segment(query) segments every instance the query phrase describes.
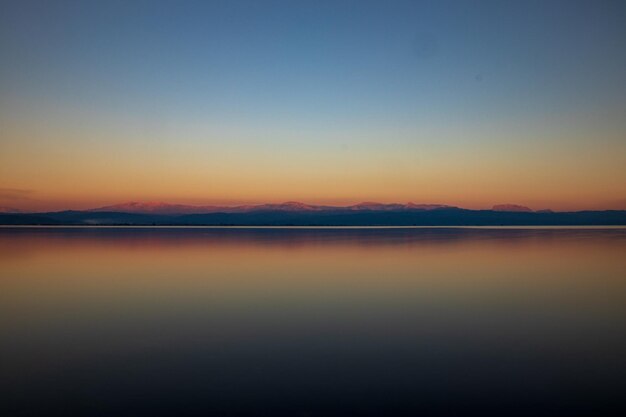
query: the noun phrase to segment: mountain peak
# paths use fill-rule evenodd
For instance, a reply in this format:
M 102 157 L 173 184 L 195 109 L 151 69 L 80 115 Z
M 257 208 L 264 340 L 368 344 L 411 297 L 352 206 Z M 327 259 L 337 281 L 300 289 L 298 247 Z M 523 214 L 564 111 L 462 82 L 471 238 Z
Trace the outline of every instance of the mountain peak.
M 211 206 L 195 206 L 176 204 L 171 204 L 157 201 L 143 202 L 133 201 L 129 202 L 96 208 L 89 210 L 95 212 L 121 212 L 132 213 L 155 214 L 187 214 L 206 213 L 214 211 L 219 207 Z
M 319 210 L 320 206 L 309 205 L 307 204 L 295 201 L 288 201 L 283 203 L 273 204 L 263 204 L 254 206 L 241 206 L 241 208 L 258 211 L 261 210 L 267 210 L 290 211 L 308 211 Z
M 441 204 L 416 204 L 412 202 L 408 202 L 405 207 L 408 209 L 429 210 L 439 209 L 444 208 L 452 208 L 452 206 L 445 205 Z
M 528 207 L 520 205 L 512 204 L 500 204 L 498 205 L 494 205 L 492 208 L 493 211 L 520 212 L 533 212 L 533 210 Z
M 355 210 L 396 210 L 403 209 L 404 205 L 395 203 L 389 204 L 382 203 L 376 202 L 367 201 L 363 202 L 347 207 L 350 209 Z

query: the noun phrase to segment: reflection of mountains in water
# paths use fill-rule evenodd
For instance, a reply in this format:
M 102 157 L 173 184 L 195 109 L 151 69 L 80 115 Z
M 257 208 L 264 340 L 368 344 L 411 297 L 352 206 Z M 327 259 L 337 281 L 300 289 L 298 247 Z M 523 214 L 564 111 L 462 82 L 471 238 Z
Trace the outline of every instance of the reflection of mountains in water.
M 283 247 L 293 249 L 319 246 L 328 247 L 354 246 L 367 247 L 428 247 L 480 243 L 503 245 L 527 245 L 540 240 L 544 242 L 557 238 L 559 242 L 584 243 L 597 243 L 601 246 L 613 242 L 626 242 L 626 228 L 608 228 L 604 229 L 584 228 L 565 229 L 553 228 L 368 228 L 200 228 L 196 227 L 184 228 L 125 227 L 115 228 L 54 227 L 50 228 L 0 228 L 0 253 L 9 256 L 20 252 L 24 246 L 35 250 L 39 245 L 48 249 L 51 243 L 74 246 L 78 249 L 94 245 L 121 248 L 155 247 L 177 249 L 193 247 L 203 248 L 237 246 Z

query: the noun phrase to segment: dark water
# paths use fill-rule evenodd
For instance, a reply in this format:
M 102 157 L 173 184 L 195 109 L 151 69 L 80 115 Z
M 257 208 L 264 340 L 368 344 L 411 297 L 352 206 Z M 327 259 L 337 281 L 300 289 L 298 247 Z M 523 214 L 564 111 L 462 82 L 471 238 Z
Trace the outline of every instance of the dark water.
M 626 416 L 626 229 L 347 229 L 39 229 L 2 229 L 0 238 L 0 416 L 22 415 L 149 416 L 157 415 L 253 416 L 454 416 L 477 415 L 524 416 Z

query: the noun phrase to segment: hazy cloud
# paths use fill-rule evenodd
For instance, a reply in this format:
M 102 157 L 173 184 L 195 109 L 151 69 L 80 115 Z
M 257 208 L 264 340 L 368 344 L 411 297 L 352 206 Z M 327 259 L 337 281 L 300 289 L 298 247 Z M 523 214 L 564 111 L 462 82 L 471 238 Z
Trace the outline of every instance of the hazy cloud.
M 0 200 L 12 201 L 16 201 L 31 200 L 31 196 L 34 192 L 34 190 L 28 189 L 6 188 L 0 188 Z

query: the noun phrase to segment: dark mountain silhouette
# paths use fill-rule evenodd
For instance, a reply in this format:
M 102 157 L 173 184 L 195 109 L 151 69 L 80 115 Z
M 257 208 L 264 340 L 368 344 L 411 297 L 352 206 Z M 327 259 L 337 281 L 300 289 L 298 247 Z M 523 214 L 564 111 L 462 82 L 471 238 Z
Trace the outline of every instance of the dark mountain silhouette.
M 0 225 L 58 225 L 63 223 L 58 221 L 54 219 L 54 216 L 43 214 L 40 215 L 36 214 L 8 213 L 0 213 Z M 71 222 L 66 224 L 81 224 L 79 223 Z
M 501 204 L 499 205 L 494 205 L 492 208 L 493 211 L 520 212 L 532 212 L 533 210 L 528 207 L 514 204 Z
M 165 215 L 180 214 L 210 213 L 213 212 L 220 211 L 224 207 L 214 206 L 196 206 L 176 204 L 171 204 L 160 202 L 128 202 L 125 203 L 97 208 L 88 210 L 94 212 L 117 212 L 132 213 L 155 214 L 167 214 Z
M 0 225 L 167 225 L 190 226 L 202 225 L 223 226 L 490 226 L 509 225 L 513 226 L 536 225 L 626 225 L 626 210 L 559 212 L 544 211 L 540 212 L 525 211 L 471 210 L 454 207 L 434 205 L 364 203 L 346 207 L 316 206 L 293 202 L 279 204 L 270 204 L 251 206 L 241 206 L 217 209 L 213 212 L 198 213 L 188 208 L 194 206 L 160 205 L 149 205 L 153 211 L 148 213 L 115 211 L 104 211 L 104 208 L 84 211 L 69 211 L 38 213 L 22 213 L 0 214 Z M 135 204 L 131 208 L 135 210 L 145 210 L 146 206 Z

